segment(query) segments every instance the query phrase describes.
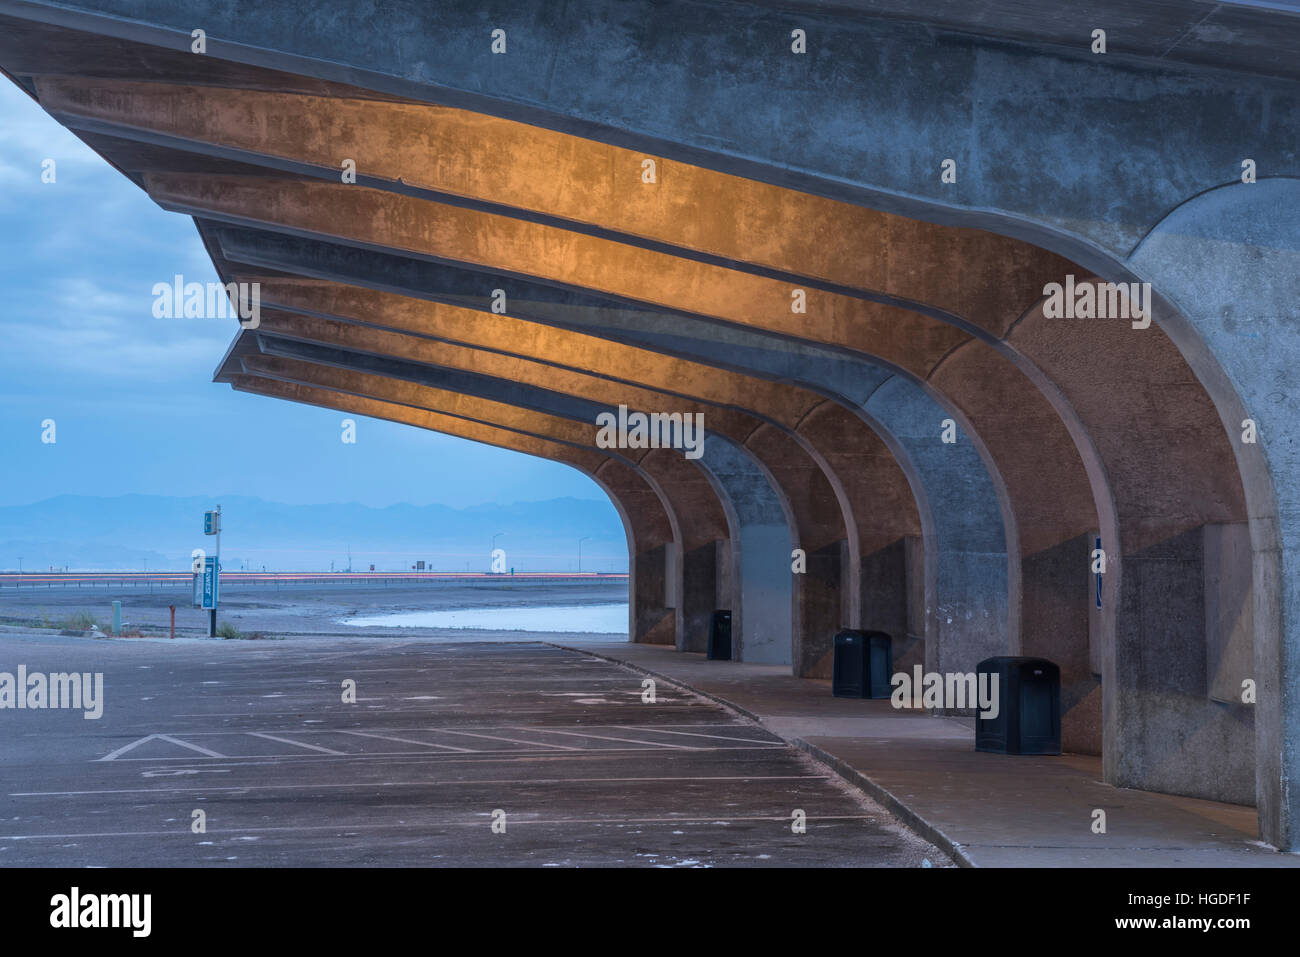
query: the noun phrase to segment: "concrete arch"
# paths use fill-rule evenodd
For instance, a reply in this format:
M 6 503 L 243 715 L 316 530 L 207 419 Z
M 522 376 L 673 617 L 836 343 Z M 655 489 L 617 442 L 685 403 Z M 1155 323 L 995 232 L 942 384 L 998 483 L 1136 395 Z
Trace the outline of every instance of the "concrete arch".
M 274 307 L 263 316 L 263 329 L 287 336 L 391 355 L 415 354 L 439 356 L 434 342 L 452 342 L 508 356 L 521 356 L 636 386 L 643 386 L 736 409 L 772 411 L 761 414 L 805 436 L 800 442 L 832 479 L 843 510 L 873 541 L 894 512 L 881 513 L 876 506 L 881 497 L 899 503 L 899 514 L 916 515 L 916 506 L 895 493 L 906 481 L 878 437 L 848 412 L 814 393 L 692 362 L 553 327 L 520 321 L 509 316 L 471 311 L 324 281 L 293 280 L 273 275 L 257 277 L 264 302 Z M 835 430 L 822 442 L 808 439 L 804 419 L 817 406 L 840 409 Z M 861 613 L 858 589 L 847 588 L 843 621 L 856 622 Z M 891 530 L 887 542 L 919 534 L 914 519 Z M 849 579 L 858 574 L 857 537 L 849 536 Z M 897 617 L 897 627 L 887 628 L 901 645 L 908 631 Z M 864 487 L 858 495 L 847 495 L 839 485 L 853 482 Z M 863 471 L 856 450 L 871 454 L 872 469 Z M 422 337 L 419 341 L 379 332 L 380 328 Z M 877 569 L 873 589 L 878 598 L 885 583 Z M 903 590 L 896 586 L 885 600 L 901 601 Z M 350 336 L 340 323 L 363 323 Z M 299 318 L 283 315 L 280 309 L 291 309 Z M 923 627 L 915 626 L 911 634 L 923 634 Z
M 689 516 L 680 525 L 680 546 L 671 557 L 674 567 L 670 575 L 674 583 L 680 582 L 680 588 L 671 604 L 677 613 L 675 647 L 680 651 L 705 652 L 713 611 L 733 607 L 731 554 L 733 540 L 739 533 L 735 518 L 703 471 L 672 450 L 651 449 L 638 461 L 638 467 L 656 479 L 678 515 Z
M 857 505 L 855 511 L 860 557 L 847 570 L 848 580 L 857 584 L 846 589 L 849 598 L 858 598 L 858 606 L 845 608 L 842 616 L 847 627 L 883 631 L 892 636 L 895 670 L 910 671 L 914 664 L 925 664 L 925 564 L 921 516 L 914 490 L 890 447 L 874 430 L 863 430 L 861 417 L 840 403 L 824 399 L 803 414 L 797 429 L 824 455 L 844 483 L 847 497 Z
M 674 540 L 674 517 L 664 509 L 658 494 L 631 467 L 609 456 L 463 419 L 347 395 L 340 393 L 236 372 L 226 377 L 234 389 L 406 424 L 565 463 L 590 478 L 606 492 L 619 515 L 627 537 L 629 553 L 629 641 L 655 642 L 661 639 L 665 617 L 663 565 L 661 559 L 665 548 Z
M 280 377 L 299 384 L 344 390 L 358 395 L 461 415 L 478 421 L 515 423 L 530 434 L 561 438 L 584 447 L 596 448 L 596 414 L 608 408 L 599 403 L 476 374 L 453 373 L 452 390 L 434 385 L 440 370 L 392 360 L 378 360 L 352 353 L 267 338 L 260 343 L 265 355 L 243 357 L 243 368 L 257 375 Z M 771 475 L 752 452 L 724 436 L 715 435 L 705 443 L 706 453 L 698 462 L 723 500 L 729 516 L 734 517 L 729 580 L 733 588 L 733 630 L 741 653 L 761 654 L 765 663 L 790 663 L 792 608 L 788 559 L 794 516 L 780 488 L 771 483 Z M 675 643 L 661 636 L 656 643 Z M 756 606 L 746 615 L 747 603 Z
M 774 605 L 761 616 L 736 613 L 741 646 L 770 648 L 778 640 L 768 632 L 774 621 L 791 621 L 790 631 L 782 638 L 786 649 L 778 662 L 765 652 L 768 663 L 789 663 L 790 649 L 814 645 L 822 658 L 839 623 L 839 544 L 846 538 L 845 524 L 827 477 L 796 442 L 736 412 L 699 406 L 645 389 L 635 390 L 516 359 L 459 349 L 443 344 L 421 356 L 418 363 L 320 347 L 301 341 L 262 336 L 258 339 L 269 354 L 360 370 L 547 411 L 593 425 L 601 412 L 612 410 L 605 402 L 621 401 L 646 410 L 675 409 L 709 415 L 709 436 L 731 440 L 743 458 L 726 458 L 727 467 L 718 472 L 706 442 L 702 465 L 724 485 L 742 526 L 767 527 L 774 508 L 767 487 L 775 490 L 786 517 L 786 539 L 808 545 L 810 554 L 824 553 L 811 561 L 806 577 L 790 579 L 790 544 L 772 555 L 756 553 L 758 537 L 748 536 L 752 544 L 736 549 L 750 560 L 742 563 L 742 580 L 749 584 L 760 573 L 762 585 L 747 584 L 744 594 L 751 596 L 794 590 L 794 617 L 773 617 Z M 759 478 L 756 467 L 766 476 L 766 483 Z M 763 599 L 770 606 L 777 598 Z M 823 554 L 833 545 L 833 555 Z
M 481 434 L 492 444 L 500 444 L 505 436 L 516 444 L 539 442 L 548 456 L 558 449 L 572 455 L 595 456 L 606 482 L 622 493 L 637 532 L 637 550 L 631 553 L 630 641 L 674 645 L 676 616 L 667 599 L 681 592 L 680 584 L 669 577 L 676 570 L 668 560 L 681 540 L 681 523 L 660 483 L 629 460 L 592 449 L 583 432 L 561 419 L 464 396 L 444 395 L 437 410 L 414 405 L 394 391 L 394 402 L 374 398 L 341 374 L 322 376 L 323 368 L 312 369 L 308 363 L 262 356 L 246 335 L 224 360 L 218 380 L 247 385 L 255 379 L 260 390 L 269 382 L 281 397 L 307 402 L 303 395 L 326 400 L 333 407 L 344 401 L 348 410 L 477 440 Z M 653 502 L 645 497 L 646 490 L 654 496 Z
M 981 321 L 1008 313 L 1004 303 L 1031 302 L 1035 291 L 1024 245 L 989 234 L 950 230 L 694 166 L 674 164 L 662 184 L 649 191 L 616 171 L 635 168 L 641 158 L 632 151 L 487 115 L 420 103 L 376 103 L 372 100 L 114 81 L 92 87 L 68 78 L 48 78 L 36 84 L 47 107 L 78 128 L 140 138 L 176 149 L 199 150 L 288 172 L 333 179 L 334 171 L 321 159 L 338 150 L 367 157 L 358 182 L 375 188 L 439 201 L 451 194 L 473 205 L 508 197 L 510 206 L 565 224 L 583 223 L 619 233 L 625 241 L 670 243 L 677 255 L 717 256 L 739 268 L 770 268 L 790 275 L 873 291 L 887 301 L 946 312 L 946 320 L 978 334 Z M 1059 424 L 1040 414 L 1037 419 L 1056 455 L 1021 469 L 1005 465 L 1011 483 L 1019 473 L 1041 474 L 1044 461 L 1063 466 L 1057 474 L 1068 481 L 1077 458 Z M 1047 523 L 1051 547 L 1079 536 L 1094 524 L 1082 496 L 1066 493 L 1072 520 L 1063 532 L 1059 521 Z M 809 242 L 820 228 L 880 238 L 884 256 L 865 244 Z M 1059 575 L 1048 575 L 1051 558 L 1035 562 L 1029 594 L 1037 598 L 1060 587 Z M 1047 405 L 1016 374 L 1015 410 Z M 1011 498 L 1044 522 L 1045 503 L 1023 486 Z M 1059 615 L 1061 604 L 1036 600 L 1029 607 L 1034 626 L 1047 616 L 1044 603 Z M 977 437 L 1006 431 L 1006 423 L 995 419 L 972 433 Z M 1032 555 L 1044 533 L 1027 527 L 1026 555 Z M 538 188 L 542 182 L 584 183 L 583 190 Z M 1065 271 L 1055 257 L 1030 249 L 1030 258 L 1050 260 L 1052 273 Z M 1034 450 L 1012 443 L 999 451 L 1033 457 Z M 711 215 L 686 217 L 676 214 L 686 208 L 707 208 Z M 268 124 L 249 124 L 235 120 L 251 114 L 269 118 Z M 1014 584 L 1020 551 L 1008 548 Z M 908 269 L 890 269 L 895 258 L 907 260 Z M 1076 642 L 1084 621 L 1076 615 Z M 1011 645 L 1018 645 L 1013 617 Z M 1063 513 L 1059 499 L 1051 514 Z M 412 130 L 422 145 L 413 148 Z M 979 312 L 974 323 L 962 317 Z
M 856 614 L 857 587 L 843 587 L 857 578 L 858 546 L 856 512 L 831 461 L 837 453 L 824 454 L 795 427 L 806 409 L 825 401 L 787 386 L 764 383 L 684 361 L 663 360 L 663 370 L 645 370 L 647 356 L 638 351 L 556 329 L 531 339 L 527 349 L 508 341 L 515 332 L 536 333 L 537 328 L 506 317 L 485 318 L 470 331 L 453 332 L 459 341 L 473 340 L 474 348 L 320 318 L 325 307 L 340 311 L 337 298 L 349 299 L 348 311 L 378 324 L 392 321 L 381 302 L 361 291 L 309 286 L 306 291 L 325 294 L 321 299 L 304 294 L 301 286 L 270 280 L 264 290 L 270 300 L 313 308 L 313 318 L 270 310 L 262 317 L 260 332 L 295 341 L 334 346 L 442 367 L 475 371 L 551 389 L 640 403 L 650 409 L 700 396 L 712 403 L 761 400 L 759 407 L 790 410 L 754 420 L 740 416 L 733 405 L 720 405 L 700 412 L 741 441 L 775 472 L 788 500 L 795 500 L 795 521 L 802 534 L 798 544 L 807 554 L 808 568 L 793 579 L 801 616 L 794 630 L 797 673 L 829 675 L 830 637 Z M 859 421 L 843 420 L 836 437 L 853 446 L 875 438 Z M 615 381 L 571 370 L 573 365 L 618 368 L 623 374 Z M 481 326 L 500 325 L 506 342 L 484 335 Z M 799 450 L 770 430 L 776 429 L 793 439 Z M 504 346 L 514 350 L 511 357 L 492 350 Z M 570 363 L 564 370 L 545 363 Z M 607 355 L 593 355 L 592 349 L 604 349 Z M 768 429 L 758 422 L 770 417 Z
M 1117 539 L 1106 546 L 1103 605 L 1094 624 L 1103 687 L 1109 688 L 1103 703 L 1107 748 L 1102 752 L 1108 780 L 1120 784 L 1248 803 L 1254 795 L 1253 738 L 1248 712 L 1219 691 L 1207 660 L 1207 576 L 1233 526 L 1245 521 L 1245 502 L 1231 448 L 1213 403 L 1159 323 L 1135 330 L 1127 320 L 1045 319 L 1041 303 L 1016 325 L 1008 339 L 1036 359 L 1081 416 L 1100 455 L 1115 496 Z M 1188 743 L 1174 752 L 1165 743 L 1173 736 Z M 1250 591 L 1250 580 L 1225 583 Z
M 889 422 L 875 418 L 863 405 L 870 393 L 891 374 L 876 363 L 844 351 L 677 314 L 632 309 L 589 295 L 544 287 L 511 276 L 511 315 L 593 335 L 771 380 L 794 383 L 853 407 L 858 417 L 885 440 L 909 476 L 921 516 L 928 567 L 935 568 L 941 552 L 936 540 L 946 522 L 973 529 L 989 523 L 1004 529 L 1006 495 L 998 493 L 979 451 L 961 439 L 952 447 L 953 461 L 928 456 L 926 473 L 912 464 L 912 449 L 892 437 Z M 441 264 L 430 264 L 289 237 L 222 229 L 216 232 L 225 259 L 236 262 L 252 260 L 265 267 L 374 287 L 384 291 L 474 307 L 481 313 L 490 311 L 491 292 L 504 281 L 490 274 Z M 937 574 L 931 574 L 924 604 L 930 642 L 963 643 L 964 612 L 949 622 L 938 621 L 936 610 L 940 601 L 973 608 L 980 603 L 976 596 L 933 597 Z M 935 520 L 926 500 L 927 485 L 970 491 L 972 482 L 981 485 L 960 508 L 946 510 Z M 935 405 L 927 414 L 936 443 L 944 417 L 962 414 Z M 915 426 L 907 426 L 915 442 L 930 443 Z M 956 569 L 944 582 L 970 580 Z M 1002 626 L 1008 634 L 1014 631 L 1010 621 Z M 961 476 L 973 468 L 973 480 Z M 1006 647 L 1016 647 L 1009 637 Z
M 713 436 L 706 454 L 706 469 L 716 486 L 726 491 L 727 499 L 737 516 L 738 534 L 733 538 L 731 578 L 740 585 L 733 589 L 732 624 L 733 656 L 742 661 L 791 665 L 793 658 L 792 627 L 797 611 L 786 557 L 797 534 L 796 520 L 782 489 L 756 456 L 726 436 Z
M 996 236 L 928 225 L 700 168 L 674 163 L 663 184 L 651 192 L 616 174 L 619 169 L 633 169 L 640 158 L 633 151 L 485 115 L 422 104 L 113 81 L 99 87 L 55 77 L 38 81 L 42 100 L 68 123 L 89 130 L 136 137 L 179 149 L 202 150 L 283 171 L 332 178 L 330 166 L 312 162 L 337 150 L 366 156 L 362 185 L 428 199 L 442 199 L 451 193 L 473 204 L 509 197 L 510 205 L 571 225 L 577 221 L 611 230 L 627 238 L 671 243 L 676 253 L 720 256 L 743 269 L 749 263 L 947 311 L 947 320 L 963 328 L 981 329 L 964 314 L 1006 315 L 1005 301 L 1025 303 L 1034 293 L 1032 270 L 1024 269 L 1025 246 Z M 1017 567 L 1022 549 L 1028 557 L 1038 553 L 1037 541 L 1052 547 L 1086 536 L 1094 521 L 1077 488 L 1065 491 L 1071 518 L 1062 531 L 1060 520 L 1048 521 L 1046 503 L 1023 484 L 1010 496 L 1051 532 L 1025 528 L 1029 542 L 1008 547 L 1011 609 L 1022 606 Z M 1037 450 L 1013 442 L 1000 448 L 1009 482 L 1021 473 L 1041 475 L 1043 462 L 1061 465 L 1057 475 L 1068 481 L 1078 455 L 1068 447 L 1067 432 L 1040 413 L 1039 426 L 1054 447 L 1055 457 L 1040 456 L 1028 468 L 1005 462 L 1012 451 L 1032 460 Z M 1036 558 L 1030 570 L 1030 625 L 1046 627 L 1063 604 L 1047 599 L 1062 588 L 1054 555 Z M 881 238 L 888 258 L 861 244 L 808 242 L 818 227 Z M 1008 429 L 987 405 L 982 409 L 984 430 L 969 429 L 979 442 Z M 1049 407 L 1013 372 L 1011 380 L 1020 386 L 1011 408 Z M 585 184 L 580 196 L 575 190 L 538 189 L 537 183 L 555 181 Z M 248 114 L 272 117 L 277 136 L 264 125 L 235 122 Z M 713 214 L 705 217 L 673 215 L 682 208 L 706 206 Z M 1084 643 L 1085 618 L 1074 614 L 1073 642 Z M 1018 647 L 1018 616 L 1009 621 L 1010 646 Z M 411 131 L 417 130 L 422 144 L 436 143 L 436 150 L 412 148 Z M 889 269 L 893 257 L 907 258 L 909 269 Z M 727 230 L 731 215 L 750 228 Z M 493 161 L 502 143 L 510 162 Z M 1087 685 L 1092 677 L 1077 674 L 1078 684 Z M 1003 508 L 1009 531 L 1012 508 Z M 535 168 L 546 167 L 550 176 L 539 177 Z M 1063 513 L 1058 499 L 1051 519 Z
M 1293 385 L 1300 352 L 1295 332 L 1300 322 L 1300 180 L 1269 177 L 1251 185 L 1239 183 L 1202 193 L 1173 209 L 1134 248 L 1125 265 L 1138 277 L 1151 283 L 1175 307 L 1161 313 L 1160 322 L 1214 402 L 1243 483 L 1251 560 L 1252 598 L 1224 608 L 1227 630 L 1252 634 L 1252 654 L 1246 661 L 1259 690 L 1255 714 L 1255 790 L 1263 836 L 1280 847 L 1295 847 L 1300 806 L 1300 702 L 1294 690 L 1300 673 L 1300 484 L 1300 452 L 1293 436 L 1300 419 L 1300 396 Z M 1235 662 L 1227 652 L 1230 679 L 1221 682 L 1221 691 L 1243 679 L 1240 651 Z M 1257 442 L 1242 441 L 1247 418 L 1256 424 Z

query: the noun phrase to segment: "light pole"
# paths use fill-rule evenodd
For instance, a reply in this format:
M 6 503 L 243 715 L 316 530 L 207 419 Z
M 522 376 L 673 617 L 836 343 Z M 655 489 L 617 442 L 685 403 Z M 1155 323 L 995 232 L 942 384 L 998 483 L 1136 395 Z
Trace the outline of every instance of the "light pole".
M 210 611 L 209 626 L 209 638 L 215 638 L 217 629 L 217 606 L 219 602 L 219 591 L 221 563 L 220 564 L 221 505 L 218 504 L 216 510 L 216 528 L 214 541 L 216 553 L 215 557 L 213 585 L 213 606 Z
M 22 568 L 23 557 L 20 556 L 18 559 L 19 567 L 19 572 L 20 576 L 23 573 Z
M 581 572 L 582 542 L 590 539 L 590 536 L 584 536 L 578 540 L 578 568 L 577 570 L 580 575 Z

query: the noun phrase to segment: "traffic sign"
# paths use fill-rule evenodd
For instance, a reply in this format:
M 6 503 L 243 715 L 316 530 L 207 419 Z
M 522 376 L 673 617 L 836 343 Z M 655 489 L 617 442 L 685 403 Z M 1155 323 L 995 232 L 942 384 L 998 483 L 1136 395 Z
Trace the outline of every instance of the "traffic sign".
M 215 535 L 220 533 L 220 512 L 210 510 L 204 512 L 204 535 Z
M 211 610 L 217 607 L 219 596 L 219 585 L 218 562 L 217 557 L 209 556 L 204 560 L 204 571 L 202 576 L 201 597 L 201 608 Z

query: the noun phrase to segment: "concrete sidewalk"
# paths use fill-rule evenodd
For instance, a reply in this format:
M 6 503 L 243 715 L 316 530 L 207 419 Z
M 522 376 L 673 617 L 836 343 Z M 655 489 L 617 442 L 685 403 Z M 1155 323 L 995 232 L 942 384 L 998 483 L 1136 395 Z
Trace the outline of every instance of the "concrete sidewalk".
M 727 704 L 813 754 L 876 798 L 924 837 L 947 850 L 960 863 L 972 866 L 1087 867 L 1189 867 L 1300 866 L 1300 855 L 1282 854 L 1258 843 L 1254 808 L 1114 787 L 1101 782 L 1101 758 L 1093 756 L 1023 757 L 975 752 L 973 719 L 938 717 L 894 709 L 888 701 L 832 698 L 829 680 L 792 678 L 787 667 L 716 661 L 663 646 L 609 642 L 570 646 L 577 650 L 619 661 Z M 1107 833 L 1092 833 L 1094 809 L 1105 810 Z

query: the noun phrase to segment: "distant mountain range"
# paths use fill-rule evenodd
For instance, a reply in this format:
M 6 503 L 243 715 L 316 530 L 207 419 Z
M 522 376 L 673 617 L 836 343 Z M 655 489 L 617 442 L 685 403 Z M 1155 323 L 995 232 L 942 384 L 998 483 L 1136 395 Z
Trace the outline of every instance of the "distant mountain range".
M 584 571 L 627 571 L 627 548 L 622 524 L 611 502 L 568 498 L 456 509 L 438 505 L 419 506 L 400 504 L 378 509 L 358 504 L 287 505 L 247 496 L 224 495 L 212 498 L 135 495 L 102 498 L 64 495 L 27 505 L 0 507 L 0 569 L 38 570 L 68 567 L 75 569 L 189 569 L 192 548 L 212 551 L 213 539 L 202 534 L 203 511 L 222 505 L 222 563 L 224 568 L 315 571 L 347 569 L 350 549 L 352 570 L 409 570 L 418 560 L 437 571 L 489 570 L 492 539 L 505 553 L 505 566 L 520 571 L 575 571 L 580 538 Z

